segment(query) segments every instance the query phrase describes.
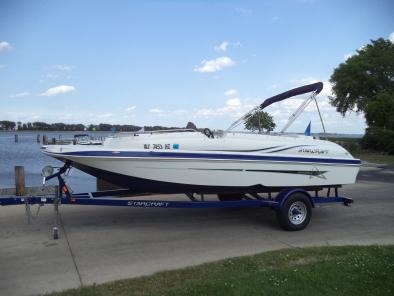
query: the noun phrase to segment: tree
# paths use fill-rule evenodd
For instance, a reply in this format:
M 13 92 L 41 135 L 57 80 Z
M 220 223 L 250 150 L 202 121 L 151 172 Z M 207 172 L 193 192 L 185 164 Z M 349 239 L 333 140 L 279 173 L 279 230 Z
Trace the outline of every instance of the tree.
M 257 111 L 245 121 L 245 128 L 253 131 L 258 130 L 260 134 L 262 131 L 268 132 L 272 131 L 275 127 L 276 125 L 273 120 L 272 116 L 270 116 L 267 112 L 261 111 Z
M 334 95 L 330 97 L 330 102 L 343 116 L 347 111 L 367 112 L 368 105 L 372 102 L 376 100 L 377 96 L 385 93 L 392 96 L 394 93 L 394 45 L 391 41 L 380 38 L 374 41 L 358 50 L 356 54 L 347 59 L 345 63 L 341 63 L 334 71 L 329 81 L 333 84 L 332 90 Z
M 365 113 L 366 121 L 370 127 L 377 127 L 385 129 L 389 129 L 394 130 L 394 95 L 386 92 L 376 94 L 374 101 L 369 102 L 366 108 Z
M 110 124 L 101 123 L 98 125 L 98 129 L 96 130 L 101 131 L 110 131 L 112 127 Z
M 2 120 L 4 121 L 0 121 L 0 129 L 7 130 L 14 130 L 16 125 L 15 122 L 6 120 Z
M 364 147 L 387 151 L 394 154 L 393 144 L 391 138 L 394 133 L 394 45 L 391 41 L 380 38 L 381 39 L 375 40 L 358 50 L 356 54 L 349 58 L 335 69 L 329 81 L 333 84 L 332 90 L 334 95 L 329 98 L 332 105 L 344 116 L 349 111 L 363 112 L 365 116 L 368 126 L 367 130 L 362 142 Z
M 188 122 L 186 126 L 186 129 L 192 129 L 197 130 L 197 129 L 196 125 L 192 122 Z

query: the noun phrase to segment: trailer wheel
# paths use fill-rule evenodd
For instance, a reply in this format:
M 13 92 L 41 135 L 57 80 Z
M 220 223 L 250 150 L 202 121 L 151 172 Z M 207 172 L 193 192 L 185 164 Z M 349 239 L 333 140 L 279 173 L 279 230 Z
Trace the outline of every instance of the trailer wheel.
M 294 193 L 288 197 L 281 208 L 277 212 L 277 216 L 280 226 L 286 230 L 296 231 L 304 229 L 310 221 L 312 213 L 312 207 L 310 199 L 305 195 L 301 193 Z

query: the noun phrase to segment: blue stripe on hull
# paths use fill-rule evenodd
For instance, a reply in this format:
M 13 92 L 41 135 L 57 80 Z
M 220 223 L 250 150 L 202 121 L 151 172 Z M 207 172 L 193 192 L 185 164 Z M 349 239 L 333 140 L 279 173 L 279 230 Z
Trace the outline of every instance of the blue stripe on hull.
M 319 163 L 335 164 L 356 165 L 360 165 L 361 161 L 356 159 L 343 159 L 321 158 L 292 157 L 286 156 L 245 155 L 237 154 L 219 154 L 197 153 L 166 152 L 150 151 L 80 151 L 75 152 L 57 153 L 49 152 L 54 154 L 68 156 L 80 156 L 103 157 L 124 157 L 147 158 L 173 158 L 186 159 L 184 158 L 193 159 L 208 159 L 231 160 L 250 160 L 296 162 Z

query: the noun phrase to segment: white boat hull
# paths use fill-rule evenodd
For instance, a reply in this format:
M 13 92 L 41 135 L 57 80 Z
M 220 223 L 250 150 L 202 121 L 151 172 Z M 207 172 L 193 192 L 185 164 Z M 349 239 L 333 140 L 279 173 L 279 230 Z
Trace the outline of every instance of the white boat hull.
M 169 192 L 178 193 L 182 192 L 211 193 L 248 191 L 261 192 L 270 188 L 299 187 L 320 187 L 355 183 L 359 167 L 359 160 L 355 160 L 351 156 L 338 158 L 345 149 L 331 142 L 327 147 L 308 144 L 290 146 L 285 143 L 268 143 L 262 148 L 252 152 L 240 152 L 227 139 L 208 139 L 208 143 L 204 137 L 198 141 L 185 137 L 176 141 L 189 148 L 194 146 L 195 150 L 186 150 L 178 149 L 169 151 L 148 149 L 126 149 L 126 147 L 139 148 L 143 143 L 152 142 L 152 138 L 134 139 L 133 145 L 120 145 L 109 142 L 101 147 L 88 148 L 75 146 L 49 147 L 45 149 L 45 153 L 64 161 L 68 161 L 74 166 L 88 173 L 113 183 L 139 191 L 150 192 Z M 261 147 L 261 137 L 249 137 L 249 146 L 240 148 L 252 150 L 256 147 Z M 162 148 L 169 141 L 162 137 L 153 138 L 153 143 L 162 141 Z M 213 148 L 208 150 L 199 150 L 196 146 L 200 145 L 202 139 L 205 147 Z M 313 150 L 300 150 L 305 146 L 320 147 Z M 313 151 L 312 155 L 305 155 L 305 151 Z

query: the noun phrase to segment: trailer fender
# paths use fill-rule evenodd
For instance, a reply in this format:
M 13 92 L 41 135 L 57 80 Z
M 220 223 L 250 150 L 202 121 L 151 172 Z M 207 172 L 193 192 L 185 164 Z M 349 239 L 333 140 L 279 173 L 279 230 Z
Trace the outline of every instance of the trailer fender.
M 312 207 L 316 207 L 315 206 L 313 199 L 310 194 L 306 191 L 300 188 L 288 188 L 279 192 L 279 193 L 275 199 L 275 201 L 278 203 L 272 208 L 277 209 L 281 209 L 288 198 L 295 193 L 301 193 L 308 197 L 311 203 Z

